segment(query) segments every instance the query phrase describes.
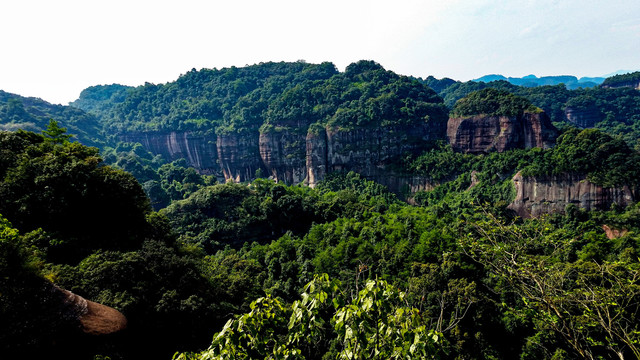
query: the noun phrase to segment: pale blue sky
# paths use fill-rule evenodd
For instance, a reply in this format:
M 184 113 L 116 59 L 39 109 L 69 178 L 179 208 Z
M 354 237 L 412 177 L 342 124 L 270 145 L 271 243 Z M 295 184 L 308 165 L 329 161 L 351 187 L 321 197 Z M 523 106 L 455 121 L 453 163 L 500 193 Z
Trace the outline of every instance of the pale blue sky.
M 132 85 L 169 82 L 191 69 L 237 66 L 269 61 L 295 61 L 301 59 L 315 63 L 331 60 L 341 70 L 350 63 L 362 59 L 375 60 L 388 69 L 405 75 L 447 77 L 459 80 L 468 80 L 488 74 L 500 73 L 507 76 L 552 75 L 601 76 L 621 69 L 640 70 L 640 2 L 636 0 L 595 1 L 591 0 L 479 0 L 471 1 L 425 0 L 364 1 L 336 0 L 315 1 L 295 0 L 246 0 L 226 1 L 182 0 L 178 1 L 118 0 L 105 1 L 69 0 L 20 0 L 3 4 L 0 14 L 1 51 L 0 62 L 0 89 L 26 96 L 40 97 L 51 102 L 65 104 L 77 98 L 81 90 L 92 85 L 117 83 Z

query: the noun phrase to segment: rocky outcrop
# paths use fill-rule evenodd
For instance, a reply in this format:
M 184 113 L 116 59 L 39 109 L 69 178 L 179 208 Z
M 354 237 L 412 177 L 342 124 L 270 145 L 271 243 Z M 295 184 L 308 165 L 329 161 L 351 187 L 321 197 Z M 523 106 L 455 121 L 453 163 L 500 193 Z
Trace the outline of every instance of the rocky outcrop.
M 397 175 L 392 173 L 380 175 L 374 178 L 375 181 L 387 187 L 390 191 L 407 198 L 420 191 L 430 191 L 437 187 L 440 183 L 434 181 L 429 178 L 421 176 L 415 176 Z
M 444 126 L 440 127 L 423 124 L 414 126 L 395 126 L 364 128 L 346 130 L 338 128 L 328 128 L 308 133 L 306 141 L 306 160 L 307 184 L 313 186 L 324 178 L 327 173 L 335 171 L 354 171 L 367 178 L 389 186 L 390 190 L 398 193 L 405 187 L 420 189 L 425 189 L 429 186 L 425 179 L 397 175 L 393 169 L 396 162 L 403 154 L 421 152 L 431 141 L 442 139 L 444 132 Z
M 573 174 L 565 174 L 554 176 L 523 177 L 519 172 L 512 179 L 516 192 L 515 200 L 507 207 L 523 218 L 537 217 L 543 214 L 558 213 L 564 212 L 567 205 L 572 204 L 586 210 L 602 210 L 609 209 L 613 203 L 622 206 L 626 206 L 636 201 L 635 195 L 628 187 L 616 188 L 607 188 L 594 184 L 587 180 L 585 176 Z
M 151 132 L 129 133 L 123 134 L 119 136 L 120 141 L 127 142 L 136 142 L 141 144 L 147 150 L 154 154 L 159 154 L 168 161 L 172 161 L 183 158 L 198 171 L 205 174 L 213 174 L 218 170 L 217 159 L 218 152 L 216 146 L 217 139 L 215 135 L 200 135 L 189 132 L 173 132 Z
M 317 129 L 317 131 L 309 131 L 306 138 L 306 171 L 307 175 L 305 183 L 311 187 L 315 187 L 327 174 L 328 170 L 328 153 L 327 134 L 325 129 Z
M 267 175 L 279 182 L 283 182 L 289 184 L 297 184 L 303 182 L 307 175 L 306 166 L 306 134 L 302 134 L 298 131 L 277 131 L 273 130 L 259 135 L 259 149 L 260 157 L 267 171 Z
M 421 124 L 349 129 L 314 126 L 312 130 L 308 130 L 308 125 L 270 128 L 262 133 L 256 132 L 233 133 L 215 136 L 199 135 L 190 132 L 144 133 L 133 133 L 120 135 L 120 141 L 138 142 L 151 152 L 172 160 L 183 158 L 201 173 L 210 174 L 221 174 L 225 179 L 237 182 L 248 181 L 260 176 L 267 177 L 289 184 L 303 183 L 314 186 L 332 171 L 354 171 L 369 179 L 378 181 L 398 193 L 410 193 L 420 190 L 428 190 L 433 186 L 427 178 L 399 175 L 393 170 L 396 160 L 405 153 L 421 153 L 433 140 L 443 140 L 446 126 L 442 122 L 438 124 Z
M 565 116 L 567 121 L 575 125 L 580 128 L 586 129 L 587 128 L 593 128 L 595 124 L 603 120 L 601 112 L 594 106 L 584 109 L 580 109 L 567 106 L 565 110 Z
M 605 83 L 606 84 L 600 85 L 604 88 L 622 88 L 627 87 L 632 88 L 638 90 L 640 90 L 640 79 L 637 80 L 623 81 L 622 81 L 609 84 Z
M 521 148 L 549 148 L 553 146 L 558 133 L 545 112 L 525 113 L 520 116 L 509 117 L 505 116 L 494 116 L 480 115 L 465 117 L 453 117 L 449 119 L 447 126 L 447 137 L 454 150 L 474 154 L 488 153 L 494 151 L 501 152 L 512 149 Z
M 259 133 L 254 133 L 247 132 L 243 133 L 234 133 L 223 135 L 219 135 L 217 139 L 217 150 L 220 167 L 226 180 L 231 180 L 235 182 L 249 181 L 261 174 L 266 174 L 267 170 L 264 165 L 260 155 Z
M 629 229 L 621 229 L 611 228 L 610 226 L 606 225 L 602 225 L 602 229 L 604 230 L 607 237 L 607 238 L 611 240 L 623 237 L 629 233 Z
M 65 309 L 64 316 L 70 318 L 76 318 L 80 329 L 85 333 L 91 335 L 105 335 L 121 331 L 127 327 L 127 319 L 122 313 L 110 307 L 84 299 L 84 298 L 69 291 L 53 286 L 52 291 L 58 293 L 62 300 L 62 305 Z
M 91 301 L 55 285 L 49 281 L 34 274 L 22 277 L 28 296 L 21 296 L 21 304 L 10 306 L 9 309 L 20 310 L 16 313 L 6 313 L 2 320 L 7 323 L 0 323 L 3 354 L 3 359 L 23 358 L 28 359 L 91 359 L 102 349 L 119 342 L 126 336 L 127 318 L 114 308 Z M 14 289 L 9 298 L 9 304 L 13 303 Z

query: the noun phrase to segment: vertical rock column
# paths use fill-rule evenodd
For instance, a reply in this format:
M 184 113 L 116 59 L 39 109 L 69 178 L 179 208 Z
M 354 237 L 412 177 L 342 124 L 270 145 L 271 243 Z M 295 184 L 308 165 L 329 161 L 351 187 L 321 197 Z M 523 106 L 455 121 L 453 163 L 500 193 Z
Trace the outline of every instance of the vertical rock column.
M 321 129 L 316 133 L 313 131 L 309 131 L 306 138 L 306 171 L 307 175 L 305 183 L 312 188 L 316 186 L 318 182 L 323 180 L 327 173 L 327 148 L 327 135 L 325 129 Z

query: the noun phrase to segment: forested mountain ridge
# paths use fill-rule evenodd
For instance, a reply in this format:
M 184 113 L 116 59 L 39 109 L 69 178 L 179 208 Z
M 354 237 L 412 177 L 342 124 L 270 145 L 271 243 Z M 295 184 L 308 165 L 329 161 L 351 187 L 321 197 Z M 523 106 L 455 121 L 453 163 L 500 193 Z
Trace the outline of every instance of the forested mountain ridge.
M 339 169 L 355 171 L 384 182 L 389 172 L 383 169 L 406 153 L 420 153 L 432 142 L 444 138 L 448 111 L 434 91 L 414 80 L 394 74 L 373 62 L 362 61 L 348 66 L 344 73 L 339 73 L 332 64 L 269 63 L 240 68 L 192 71 L 179 78 L 176 82 L 164 85 L 148 85 L 129 91 L 124 101 L 113 106 L 108 114 L 102 116 L 106 132 L 113 134 L 120 140 L 141 143 L 147 150 L 164 155 L 169 160 L 184 158 L 200 172 L 238 181 L 251 180 L 258 174 L 291 184 L 305 181 L 312 185 L 321 180 L 325 173 Z
M 629 87 L 637 89 L 635 90 L 640 90 L 640 72 L 634 72 L 632 73 L 622 74 L 613 76 L 607 79 L 603 82 L 602 87 L 608 88 L 612 88 Z
M 603 83 L 605 79 L 604 77 L 588 77 L 578 78 L 574 76 L 567 75 L 561 76 L 546 76 L 538 77 L 534 75 L 528 75 L 520 78 L 516 77 L 506 77 L 502 75 L 486 75 L 472 81 L 477 82 L 484 82 L 486 83 L 494 81 L 503 80 L 515 85 L 527 87 L 532 87 L 548 85 L 555 85 L 564 84 L 569 89 L 573 90 L 579 88 L 588 88 L 597 86 Z
M 551 147 L 556 134 L 546 115 L 561 129 L 569 124 L 583 128 L 595 126 L 624 138 L 632 146 L 637 146 L 636 118 L 640 116 L 640 92 L 632 89 L 610 89 L 568 90 L 560 86 L 520 87 L 501 81 L 482 83 L 412 79 L 394 74 L 372 61 L 362 61 L 351 65 L 341 74 L 332 64 L 282 63 L 265 63 L 239 68 L 191 70 L 174 82 L 159 85 L 149 84 L 135 88 L 115 84 L 87 88 L 73 104 L 92 113 L 103 129 L 101 135 L 108 145 L 102 149 L 107 161 L 130 171 L 141 181 L 156 207 L 186 195 L 191 191 L 179 185 L 186 175 L 163 180 L 158 172 L 160 165 L 170 162 L 187 160 L 180 167 L 193 167 L 201 174 L 212 175 L 211 179 L 195 181 L 201 183 L 217 180 L 247 181 L 259 177 L 267 177 L 289 184 L 304 183 L 313 186 L 333 171 L 353 171 L 387 186 L 402 197 L 438 187 L 445 178 L 433 179 L 415 172 L 404 159 L 430 151 L 439 142 L 450 142 L 455 150 L 477 153 L 516 148 Z M 482 95 L 477 107 L 464 109 L 465 100 L 454 107 L 451 101 L 464 100 L 478 90 L 493 89 L 520 96 L 512 98 L 529 107 L 526 114 L 500 120 L 489 116 L 500 116 L 512 103 L 502 109 L 486 110 L 487 104 L 510 100 L 496 92 Z M 437 89 L 451 109 L 446 108 L 439 97 L 423 83 Z M 462 120 L 458 112 L 477 118 Z
M 0 330 L 2 354 L 32 356 L 53 353 L 84 360 L 94 354 L 107 355 L 113 359 L 168 358 L 177 350 L 188 351 L 175 356 L 190 359 L 224 358 L 230 351 L 256 359 L 272 354 L 297 354 L 297 358 L 328 359 L 375 352 L 412 358 L 455 357 L 471 358 L 573 358 L 582 354 L 607 358 L 631 357 L 637 350 L 637 299 L 640 294 L 637 259 L 640 226 L 637 206 L 606 211 L 585 211 L 571 206 L 566 213 L 541 220 L 511 221 L 500 202 L 505 183 L 492 175 L 505 172 L 524 159 L 535 159 L 528 173 L 549 172 L 539 166 L 552 165 L 562 172 L 569 166 L 592 175 L 595 182 L 602 173 L 589 159 L 558 157 L 535 149 L 494 152 L 485 157 L 453 152 L 454 172 L 474 168 L 477 183 L 469 188 L 462 176 L 446 189 L 433 190 L 422 198 L 424 206 L 411 206 L 399 201 L 382 187 L 355 174 L 333 173 L 315 187 L 288 186 L 261 178 L 249 184 L 221 184 L 202 187 L 158 213 L 151 212 L 141 186 L 127 173 L 103 165 L 95 150 L 69 141 L 63 136 L 0 132 L 1 173 L 0 190 L 0 270 L 0 312 L 12 321 Z M 95 338 L 81 343 L 49 342 L 50 334 L 63 334 L 45 316 L 48 297 L 30 283 L 43 277 L 84 297 L 118 309 L 128 318 L 129 328 L 114 338 Z M 603 144 L 626 146 L 594 130 L 564 135 L 558 151 L 598 149 Z M 606 337 L 609 328 L 584 307 L 621 314 L 611 325 L 620 336 Z M 531 282 L 544 283 L 543 294 L 531 291 Z M 485 209 L 474 205 L 476 201 L 492 201 Z M 201 353 L 189 352 L 205 349 L 216 331 L 212 345 Z M 431 161 L 426 153 L 415 164 Z M 450 151 L 433 151 L 438 157 Z M 443 171 L 429 166 L 425 171 Z M 551 309 L 562 308 L 560 315 Z
M 43 100 L 36 98 L 29 98 L 5 92 L 0 89 L 0 130 L 6 130 L 13 131 L 20 129 L 39 132 L 46 129 L 50 119 L 58 121 L 61 125 L 69 129 L 72 134 L 80 141 L 84 144 L 91 146 L 100 146 L 104 145 L 104 139 L 101 133 L 101 126 L 96 116 L 71 106 L 53 105 Z
M 638 125 L 640 118 L 640 92 L 631 86 L 607 87 L 607 80 L 599 87 L 570 90 L 563 85 L 530 87 L 517 86 L 503 80 L 497 80 L 486 83 L 471 81 L 464 83 L 445 78 L 440 80 L 430 77 L 421 81 L 438 91 L 448 107 L 452 108 L 458 100 L 475 91 L 490 88 L 507 91 L 527 99 L 534 105 L 542 109 L 550 117 L 551 121 L 561 127 L 568 125 L 583 128 L 597 128 L 612 135 L 620 136 L 636 150 L 640 149 Z M 633 73 L 619 76 L 621 77 L 633 76 Z M 610 81 L 614 81 L 619 77 L 613 76 Z
M 159 358 L 202 359 L 286 357 L 300 359 L 402 358 L 513 359 L 640 358 L 640 265 L 640 210 L 636 202 L 640 182 L 640 157 L 628 137 L 614 136 L 597 129 L 578 129 L 556 121 L 559 131 L 545 117 L 582 95 L 595 96 L 590 104 L 625 118 L 630 124 L 614 122 L 616 131 L 634 130 L 634 89 L 597 89 L 589 93 L 546 87 L 534 98 L 523 89 L 499 82 L 473 93 L 476 83 L 437 82 L 433 88 L 463 97 L 451 107 L 420 80 L 396 75 L 366 60 L 338 72 L 332 64 L 270 63 L 250 67 L 190 72 L 173 83 L 130 88 L 112 85 L 89 88 L 78 103 L 94 113 L 104 130 L 105 145 L 100 152 L 69 138 L 73 130 L 65 122 L 50 121 L 41 133 L 0 131 L 0 318 L 0 350 L 3 356 L 28 358 L 57 356 L 74 359 L 120 359 Z M 47 289 L 54 285 L 119 311 L 127 318 L 128 328 L 108 337 L 70 337 L 77 328 L 60 330 L 60 316 Z M 486 146 L 469 152 L 448 139 L 448 127 Z M 404 187 L 398 194 L 412 196 L 411 206 L 377 182 L 381 177 Z M 210 175 L 191 166 L 207 162 L 222 169 Z M 314 187 L 290 184 L 305 176 Z M 148 139 L 137 143 L 119 141 L 126 136 Z M 217 161 L 201 155 L 215 152 Z M 218 183 L 225 178 L 243 182 Z

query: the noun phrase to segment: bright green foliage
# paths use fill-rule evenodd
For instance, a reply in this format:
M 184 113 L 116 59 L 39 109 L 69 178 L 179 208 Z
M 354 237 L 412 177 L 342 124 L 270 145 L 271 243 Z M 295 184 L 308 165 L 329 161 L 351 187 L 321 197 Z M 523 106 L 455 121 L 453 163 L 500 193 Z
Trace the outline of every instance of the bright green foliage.
M 532 159 L 531 163 L 523 169 L 523 176 L 536 176 L 553 175 L 565 173 L 585 174 L 591 182 L 607 187 L 626 186 L 637 188 L 640 184 L 640 154 L 632 149 L 623 141 L 612 137 L 596 129 L 587 129 L 582 131 L 572 129 L 567 131 L 558 138 L 556 147 Z
M 539 112 L 541 110 L 532 105 L 527 99 L 514 95 L 507 91 L 487 88 L 479 91 L 474 92 L 463 98 L 457 101 L 451 112 L 451 116 L 458 117 L 471 116 L 481 114 L 491 116 L 504 116 L 513 117 L 522 115 L 525 112 Z
M 106 163 L 130 173 L 141 183 L 154 209 L 158 210 L 168 206 L 172 200 L 181 200 L 203 187 L 217 183 L 214 175 L 201 175 L 193 168 L 189 167 L 185 159 L 179 159 L 168 163 L 159 155 L 154 156 L 139 143 L 129 143 L 119 142 L 115 148 L 109 147 L 103 149 L 102 154 Z
M 512 85 L 506 81 L 495 81 L 488 83 L 470 81 L 466 83 L 456 82 L 438 91 L 439 95 L 443 97 L 445 103 L 449 108 L 453 108 L 456 102 L 473 92 L 489 88 L 508 92 L 527 99 L 535 106 L 543 110 L 560 129 L 570 124 L 565 111 L 568 107 L 580 111 L 587 111 L 586 115 L 595 120 L 595 127 L 613 136 L 619 136 L 632 147 L 638 150 L 640 135 L 638 124 L 640 120 L 640 91 L 630 88 L 606 88 L 600 87 L 570 90 L 564 85 L 529 87 Z M 632 79 L 637 73 L 629 74 Z
M 323 223 L 344 216 L 350 216 L 369 211 L 384 211 L 392 204 L 397 203 L 395 196 L 387 191 L 383 186 L 363 179 L 355 173 L 333 175 L 315 190 L 302 186 L 285 186 L 266 179 L 258 179 L 249 184 L 219 184 L 202 188 L 183 200 L 174 202 L 162 211 L 171 220 L 172 224 L 182 235 L 182 240 L 186 243 L 197 243 L 210 253 L 227 244 L 238 246 L 243 242 L 275 240 L 289 231 L 296 235 L 304 235 L 314 223 Z
M 502 206 L 512 201 L 515 193 L 510 180 L 519 170 L 523 176 L 535 176 L 542 179 L 556 175 L 569 174 L 584 176 L 590 181 L 604 187 L 622 187 L 627 186 L 631 189 L 637 189 L 640 185 L 640 154 L 629 147 L 624 141 L 612 137 L 597 129 L 586 129 L 581 131 L 574 128 L 566 131 L 558 138 L 556 146 L 551 149 L 520 149 L 484 155 L 472 155 L 453 152 L 450 146 L 440 145 L 416 157 L 409 156 L 405 157 L 403 166 L 408 172 L 427 177 L 440 184 L 430 191 L 416 193 L 413 200 L 422 205 L 435 205 L 439 204 L 462 211 L 473 201 L 476 205 L 486 203 Z
M 440 336 L 436 332 L 427 330 L 417 310 L 405 307 L 403 303 L 404 294 L 384 281 L 368 281 L 352 302 L 345 301 L 345 294 L 340 291 L 340 282 L 330 281 L 327 275 L 317 277 L 305 287 L 301 299 L 288 306 L 270 296 L 252 302 L 250 312 L 228 322 L 220 333 L 215 335 L 211 347 L 200 354 L 176 354 L 173 359 L 293 359 L 320 358 L 327 349 L 318 346 L 334 343 L 330 346 L 337 350 L 336 359 L 433 359 L 438 352 Z M 334 312 L 330 322 L 326 320 L 327 310 L 332 308 Z M 335 332 L 329 331 L 330 324 Z
M 59 126 L 58 122 L 51 119 L 48 124 L 47 129 L 42 132 L 47 138 L 47 141 L 51 141 L 57 144 L 62 144 L 68 142 L 72 135 L 66 133 L 67 129 Z
M 110 85 L 102 85 L 92 86 L 83 90 L 80 94 L 79 99 L 72 102 L 69 105 L 93 114 L 101 115 L 109 111 L 115 105 L 124 101 L 127 93 L 132 87 L 116 84 L 112 84 Z
M 369 280 L 351 303 L 336 310 L 333 320 L 338 339 L 342 345 L 342 349 L 338 355 L 337 359 L 433 359 L 438 352 L 438 342 L 440 335 L 436 332 L 427 328 L 423 318 L 417 309 L 404 307 L 399 304 L 403 304 L 405 295 L 396 288 L 381 280 Z
M 46 131 L 52 119 L 58 123 L 60 127 L 67 128 L 75 137 L 79 141 L 86 145 L 97 146 L 104 144 L 104 138 L 99 132 L 101 127 L 96 116 L 89 114 L 84 111 L 70 106 L 52 105 L 38 98 L 28 98 L 8 93 L 0 90 L 0 130 L 15 131 L 19 129 L 37 132 Z
M 75 105 L 100 115 L 107 134 L 140 131 L 188 131 L 194 134 L 221 135 L 278 131 L 285 131 L 304 136 L 312 124 L 343 129 L 368 126 L 397 126 L 429 123 L 443 133 L 447 118 L 446 109 L 435 92 L 422 83 L 386 70 L 373 61 L 360 61 L 347 67 L 344 73 L 339 73 L 332 63 L 308 64 L 303 62 L 287 63 L 265 63 L 239 68 L 191 70 L 174 82 L 163 85 L 148 84 L 132 89 L 117 88 L 113 86 L 95 87 L 85 90 Z M 304 137 L 290 154 L 304 153 Z
M 604 86 L 613 86 L 630 83 L 636 82 L 636 83 L 640 81 L 640 72 L 632 72 L 625 74 L 615 75 L 606 79 L 602 84 Z
M 130 174 L 107 166 L 103 166 L 95 148 L 89 148 L 78 143 L 46 141 L 45 137 L 23 132 L 15 133 L 3 133 L 0 143 L 7 167 L 0 169 L 0 199 L 0 210 L 21 232 L 29 232 L 41 228 L 59 240 L 47 250 L 51 260 L 66 262 L 73 261 L 95 249 L 133 248 L 143 241 L 146 226 L 145 215 L 150 211 L 148 201 L 141 187 Z M 105 223 L 119 226 L 104 226 Z
M 577 260 L 573 261 L 564 259 L 571 254 L 573 240 L 553 235 L 550 224 L 543 222 L 534 222 L 519 226 L 505 223 L 489 215 L 487 220 L 476 223 L 475 230 L 462 239 L 462 246 L 471 257 L 485 266 L 501 281 L 497 283 L 501 291 L 512 292 L 517 300 L 504 303 L 518 318 L 533 319 L 537 331 L 550 330 L 559 336 L 573 353 L 580 358 L 609 358 L 631 356 L 638 358 L 640 354 L 640 267 L 634 248 L 626 248 L 619 259 L 612 261 Z
M 95 150 L 71 143 L 57 144 L 31 132 L 0 133 L 0 206 L 22 236 L 12 231 L 0 248 L 0 268 L 12 275 L 0 279 L 13 290 L 0 289 L 1 300 L 11 324 L 22 318 L 29 324 L 4 331 L 0 347 L 15 343 L 40 355 L 57 329 L 43 325 L 56 316 L 32 290 L 46 278 L 81 295 L 121 310 L 129 320 L 128 331 L 92 349 L 113 359 L 168 358 L 177 351 L 201 351 L 211 344 L 210 334 L 221 333 L 205 353 L 176 355 L 185 358 L 215 357 L 256 358 L 421 358 L 446 353 L 449 359 L 543 359 L 580 357 L 580 353 L 615 359 L 617 351 L 632 359 L 637 341 L 637 255 L 640 250 L 640 213 L 637 206 L 626 209 L 615 207 L 606 212 L 587 212 L 570 205 L 565 214 L 552 216 L 548 221 L 528 220 L 505 225 L 495 219 L 514 195 L 510 179 L 517 170 L 540 168 L 546 175 L 556 170 L 586 172 L 590 179 L 634 184 L 635 154 L 621 141 L 592 130 L 566 131 L 555 150 L 520 150 L 477 156 L 458 154 L 442 144 L 419 157 L 405 156 L 406 164 L 417 174 L 439 179 L 443 184 L 415 199 L 425 207 L 408 206 L 380 186 L 353 173 L 331 175 L 317 187 L 285 186 L 263 178 L 247 184 L 213 184 L 179 161 L 167 164 L 145 152 L 140 145 L 120 144 L 106 155 L 145 179 L 143 188 L 176 198 L 161 214 L 151 212 L 140 186 L 130 175 L 102 164 Z M 283 97 L 264 131 L 279 131 L 275 118 L 297 121 L 310 114 L 330 114 L 322 106 L 298 111 Z M 374 64 L 364 62 L 348 72 L 363 97 L 369 77 L 383 80 L 388 76 Z M 545 281 L 547 298 L 524 295 L 522 288 L 533 289 L 536 279 Z M 306 84 L 286 95 L 312 104 Z M 567 340 L 556 324 L 571 326 L 573 342 Z M 599 314 L 611 314 L 611 327 L 599 322 Z M 495 268 L 498 259 L 506 265 L 510 254 L 518 263 Z M 488 212 L 478 211 L 475 204 L 489 202 Z M 355 88 L 350 95 L 336 90 L 334 96 L 357 96 Z M 607 238 L 603 225 L 617 236 Z M 252 84 L 237 82 L 237 91 Z M 559 317 L 550 305 L 561 308 Z M 236 125 L 250 118 L 238 117 Z M 632 329 L 622 337 L 620 329 Z M 594 168 L 590 163 L 609 163 Z

